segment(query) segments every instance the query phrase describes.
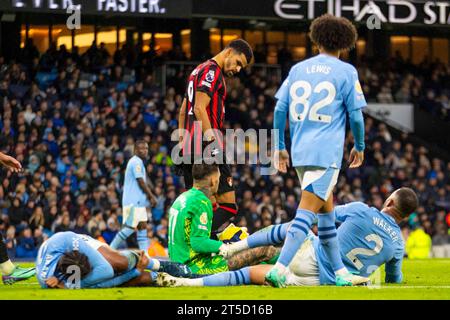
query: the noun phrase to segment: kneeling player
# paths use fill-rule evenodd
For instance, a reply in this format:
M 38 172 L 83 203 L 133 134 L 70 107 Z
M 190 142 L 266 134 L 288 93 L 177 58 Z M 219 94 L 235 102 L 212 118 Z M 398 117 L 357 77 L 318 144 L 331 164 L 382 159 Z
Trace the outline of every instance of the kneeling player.
M 337 221 L 341 223 L 337 231 L 337 236 L 341 250 L 340 255 L 346 267 L 351 272 L 366 277 L 370 276 L 379 266 L 386 264 L 386 283 L 401 283 L 403 278 L 401 268 L 404 252 L 404 244 L 398 224 L 412 213 L 418 206 L 417 196 L 412 189 L 402 188 L 395 191 L 385 202 L 381 211 L 373 207 L 369 207 L 362 202 L 355 202 L 335 208 L 334 213 Z M 287 285 L 326 285 L 335 284 L 335 273 L 324 251 L 323 245 L 317 237 L 311 233 L 296 254 L 290 265 L 285 281 Z M 244 268 L 236 271 L 223 273 L 198 279 L 183 279 L 175 278 L 163 273 L 158 275 L 157 283 L 176 286 L 222 286 L 248 284 L 265 284 L 264 276 L 271 266 L 267 265 L 259 265 Z M 290 223 L 270 227 L 253 234 L 249 238 L 231 245 L 222 253 L 226 256 L 245 249 L 267 245 L 281 244 L 285 237 Z
M 242 257 L 235 257 L 227 261 L 223 256 L 218 255 L 221 248 L 223 249 L 227 246 L 221 241 L 210 239 L 213 216 L 213 211 L 211 202 L 209 199 L 212 194 L 216 193 L 219 185 L 220 177 L 220 172 L 217 164 L 194 164 L 192 171 L 194 181 L 192 188 L 179 196 L 175 201 L 170 209 L 169 216 L 169 253 L 171 260 L 186 265 L 191 269 L 193 274 L 205 275 L 228 271 L 242 267 Z M 267 261 L 266 256 L 270 255 L 270 251 L 274 251 L 274 247 L 265 247 L 245 253 L 256 263 Z
M 37 277 L 42 288 L 105 288 L 123 285 L 132 286 L 143 286 L 152 284 L 156 276 L 155 271 L 166 271 L 178 276 L 189 276 L 190 272 L 186 266 L 170 262 L 147 258 L 143 251 L 124 250 L 120 252 L 112 249 L 107 245 L 88 236 L 76 234 L 72 232 L 62 232 L 56 234 L 43 243 L 39 251 L 36 263 Z M 145 269 L 154 271 L 152 272 L 144 272 Z

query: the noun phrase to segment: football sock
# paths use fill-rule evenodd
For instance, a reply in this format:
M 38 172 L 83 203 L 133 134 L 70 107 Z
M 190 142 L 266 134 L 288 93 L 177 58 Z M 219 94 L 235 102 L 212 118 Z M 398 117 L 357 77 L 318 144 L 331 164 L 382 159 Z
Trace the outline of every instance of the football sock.
M 290 223 L 285 223 L 283 224 L 270 226 L 263 229 L 251 235 L 246 239 L 248 243 L 248 248 L 253 248 L 268 245 L 276 245 L 280 244 L 284 241 L 288 227 Z
M 318 214 L 318 235 L 321 245 L 325 252 L 327 257 L 330 262 L 332 267 L 335 272 L 339 271 L 338 274 L 342 273 L 342 268 L 346 272 L 346 269 L 342 261 L 341 257 L 340 252 L 335 223 L 335 219 L 334 212 L 329 212 L 331 213 Z
M 203 281 L 203 286 L 230 286 L 246 284 L 250 284 L 250 267 L 245 267 L 245 268 L 234 271 L 225 272 L 216 274 L 195 280 Z
M 160 261 L 156 259 L 150 258 L 149 261 L 149 263 L 147 267 L 148 270 L 157 271 L 159 271 L 160 267 Z
M 142 229 L 144 230 L 138 230 L 137 233 L 137 238 L 138 246 L 140 250 L 144 250 L 146 253 L 149 246 L 149 239 L 147 233 L 147 229 Z
M 295 218 L 289 228 L 287 232 L 285 242 L 281 252 L 276 266 L 280 264 L 286 267 L 289 265 L 293 258 L 304 241 L 310 229 L 311 225 L 315 218 L 315 214 L 308 210 L 302 209 L 298 209 Z
M 127 241 L 125 240 L 134 233 L 134 230 L 130 228 L 126 227 L 123 227 L 116 235 L 110 245 L 111 248 L 114 249 L 118 249 L 122 243 L 123 241 Z

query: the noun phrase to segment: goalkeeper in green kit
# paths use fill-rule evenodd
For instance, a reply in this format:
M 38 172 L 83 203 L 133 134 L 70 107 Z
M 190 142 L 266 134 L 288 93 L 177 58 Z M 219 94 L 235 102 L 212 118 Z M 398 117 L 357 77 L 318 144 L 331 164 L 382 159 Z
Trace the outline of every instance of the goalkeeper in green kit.
M 234 270 L 241 268 L 250 260 L 255 264 L 268 261 L 268 257 L 273 257 L 273 247 L 266 247 L 250 249 L 243 252 L 239 255 L 235 256 L 228 260 L 217 253 L 225 249 L 228 245 L 221 241 L 209 239 L 212 227 L 213 213 L 212 202 L 208 199 L 217 192 L 219 184 L 220 174 L 219 167 L 215 164 L 194 164 L 192 169 L 193 181 L 194 179 L 193 188 L 181 194 L 175 201 L 169 211 L 169 253 L 171 261 L 178 262 L 187 265 L 191 270 L 193 274 L 201 275 L 212 274 Z

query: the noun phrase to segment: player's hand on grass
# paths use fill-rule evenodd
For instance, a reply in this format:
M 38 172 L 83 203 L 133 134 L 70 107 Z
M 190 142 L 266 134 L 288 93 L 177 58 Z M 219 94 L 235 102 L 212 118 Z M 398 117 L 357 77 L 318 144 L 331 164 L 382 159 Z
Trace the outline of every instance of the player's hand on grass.
M 59 283 L 59 280 L 55 277 L 50 277 L 50 278 L 46 280 L 46 285 L 50 288 L 57 288 Z
M 5 167 L 9 170 L 13 172 L 17 173 L 22 171 L 22 166 L 19 161 L 12 157 L 4 154 L 0 153 L 0 164 Z
M 274 155 L 275 157 L 275 168 L 279 171 L 283 173 L 286 173 L 289 166 L 289 153 L 286 151 L 288 150 L 276 150 Z
M 349 161 L 350 165 L 349 167 L 352 168 L 357 168 L 361 166 L 364 160 L 364 151 L 358 151 L 353 147 L 350 153 Z

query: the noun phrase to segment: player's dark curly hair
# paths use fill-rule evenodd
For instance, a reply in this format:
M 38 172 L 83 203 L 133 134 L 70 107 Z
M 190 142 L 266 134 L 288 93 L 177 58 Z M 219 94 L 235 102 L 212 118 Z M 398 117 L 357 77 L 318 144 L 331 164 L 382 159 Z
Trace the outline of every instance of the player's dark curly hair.
M 64 253 L 62 257 L 59 260 L 57 264 L 56 271 L 63 275 L 61 276 L 66 279 L 70 276 L 74 274 L 73 267 L 74 266 L 78 267 L 80 271 L 80 276 L 83 280 L 91 271 L 91 266 L 87 256 L 83 254 L 76 250 L 68 252 Z
M 356 28 L 348 19 L 341 17 L 336 17 L 330 14 L 325 14 L 315 19 L 311 24 L 309 36 L 312 42 L 318 46 L 324 48 L 326 51 L 335 52 L 339 50 L 349 50 L 354 47 L 358 36 Z
M 239 53 L 243 53 L 245 55 L 247 62 L 247 64 L 250 64 L 253 58 L 253 51 L 249 43 L 242 39 L 237 39 L 232 41 L 225 47 L 227 48 L 231 48 L 235 51 Z

